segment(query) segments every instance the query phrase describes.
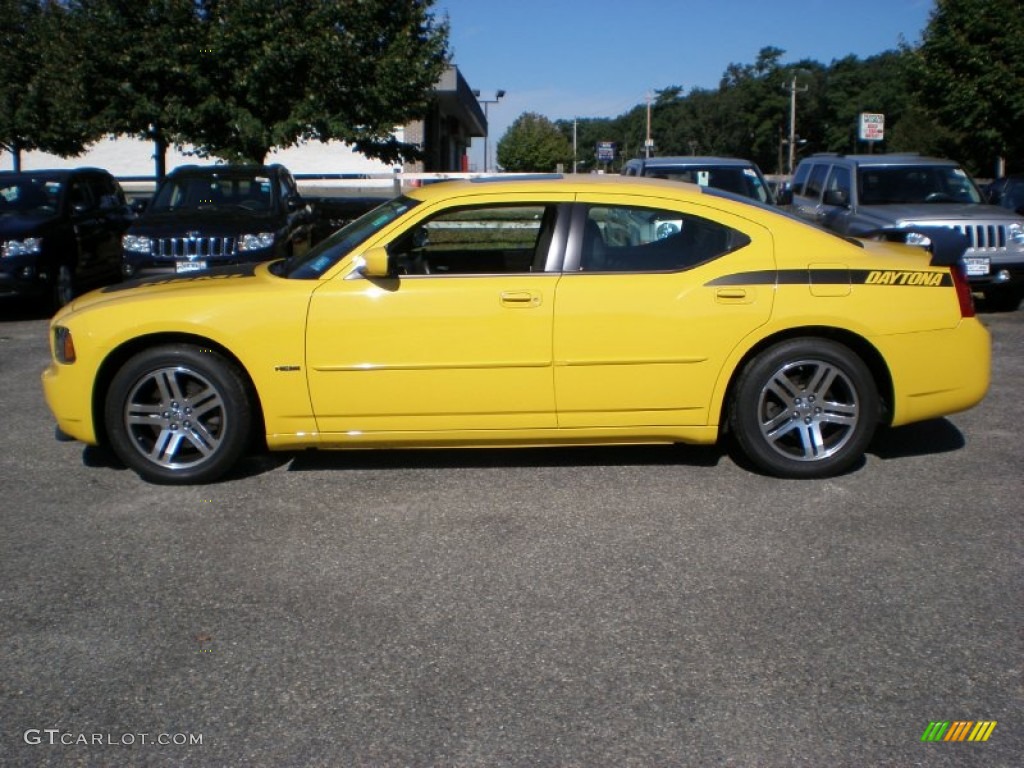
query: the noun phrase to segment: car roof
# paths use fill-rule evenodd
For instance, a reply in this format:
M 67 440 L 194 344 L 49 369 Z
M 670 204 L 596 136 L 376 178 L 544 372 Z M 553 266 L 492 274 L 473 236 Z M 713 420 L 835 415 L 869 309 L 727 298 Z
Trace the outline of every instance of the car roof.
M 468 180 L 451 180 L 416 188 L 406 193 L 410 197 L 425 202 L 465 195 L 486 194 L 524 194 L 529 195 L 586 193 L 609 194 L 636 194 L 675 197 L 700 197 L 711 193 L 696 184 L 645 177 L 629 177 L 616 174 L 506 174 L 501 176 L 476 178 Z
M 740 158 L 713 156 L 666 156 L 653 158 L 640 158 L 627 161 L 632 164 L 642 164 L 646 167 L 682 167 L 712 165 L 742 167 L 751 167 L 755 164 L 752 161 Z
M 897 165 L 902 166 L 914 165 L 929 166 L 941 165 L 951 167 L 959 167 L 959 163 L 948 159 L 923 156 L 915 153 L 869 154 L 851 154 L 817 153 L 800 162 L 843 161 L 858 165 L 871 166 Z
M 19 177 L 28 178 L 38 178 L 43 177 L 57 179 L 63 179 L 75 174 L 97 174 L 110 175 L 105 169 L 90 167 L 79 167 L 77 168 L 49 169 L 36 169 L 16 171 L 0 171 L 0 178 L 15 178 Z
M 265 165 L 245 164 L 219 164 L 206 166 L 194 165 L 185 165 L 179 166 L 169 172 L 168 176 L 200 175 L 204 176 L 215 175 L 227 176 L 232 175 L 254 175 L 258 174 L 269 175 L 283 168 L 280 164 Z

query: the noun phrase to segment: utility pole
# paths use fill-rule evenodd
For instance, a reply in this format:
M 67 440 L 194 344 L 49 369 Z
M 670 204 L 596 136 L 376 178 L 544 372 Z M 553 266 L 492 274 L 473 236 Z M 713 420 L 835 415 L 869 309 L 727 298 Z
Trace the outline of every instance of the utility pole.
M 578 158 L 577 149 L 577 126 L 578 118 L 574 117 L 573 126 L 573 174 L 577 174 L 577 156 Z
M 648 160 L 651 155 L 651 150 L 653 146 L 653 142 L 651 134 L 652 93 L 649 90 L 646 96 L 647 105 L 646 124 L 645 156 Z
M 794 73 L 789 87 L 790 95 L 790 115 L 789 134 L 788 171 L 791 176 L 795 166 L 796 134 L 796 97 L 798 92 L 806 92 L 809 86 L 797 87 L 797 77 Z

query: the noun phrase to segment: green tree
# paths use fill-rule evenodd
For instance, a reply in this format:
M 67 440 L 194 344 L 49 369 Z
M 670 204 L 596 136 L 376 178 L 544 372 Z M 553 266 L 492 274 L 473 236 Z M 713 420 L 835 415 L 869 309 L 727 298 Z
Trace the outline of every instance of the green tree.
M 937 0 L 920 45 L 914 52 L 912 73 L 921 104 L 929 110 L 945 128 L 956 136 L 960 152 L 957 158 L 977 171 L 992 169 L 996 158 L 1012 158 L 1013 162 L 1024 163 L 1024 7 L 1019 0 Z
M 192 0 L 73 0 L 69 5 L 86 41 L 82 50 L 91 52 L 79 64 L 80 78 L 90 84 L 88 100 L 94 123 L 102 133 L 136 136 L 154 143 L 155 175 L 161 179 L 165 172 L 165 155 L 171 143 L 188 143 L 191 111 L 203 96 L 205 68 L 211 65 L 209 50 L 205 44 L 199 4 Z
M 425 114 L 435 85 L 448 63 L 448 20 L 438 22 L 430 12 L 434 0 L 207 0 L 201 13 L 205 26 L 204 66 L 200 78 L 205 94 L 189 115 L 191 139 L 203 151 L 230 159 L 261 162 L 272 148 L 287 147 L 306 140 L 342 140 L 354 145 L 361 153 L 390 162 L 417 157 L 416 147 L 396 141 L 393 128 Z
M 571 167 L 572 157 L 572 146 L 557 126 L 544 116 L 534 113 L 524 113 L 512 124 L 498 143 L 497 152 L 498 163 L 505 171 L 516 172 L 552 172 L 561 164 Z
M 22 151 L 41 150 L 63 155 L 79 154 L 94 135 L 94 126 L 90 125 L 85 107 L 84 81 L 79 77 L 81 54 L 75 28 L 62 4 L 34 0 L 0 0 L 0 113 L 0 148 L 12 153 L 14 170 L 20 170 Z

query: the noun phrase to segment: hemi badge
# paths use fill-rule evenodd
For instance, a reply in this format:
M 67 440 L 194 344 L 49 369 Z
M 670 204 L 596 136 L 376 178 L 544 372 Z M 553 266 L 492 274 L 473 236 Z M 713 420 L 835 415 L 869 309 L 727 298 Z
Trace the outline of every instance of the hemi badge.
M 278 365 L 280 366 L 275 366 L 275 370 L 279 372 L 290 372 L 297 371 L 301 370 L 301 367 L 297 365 Z

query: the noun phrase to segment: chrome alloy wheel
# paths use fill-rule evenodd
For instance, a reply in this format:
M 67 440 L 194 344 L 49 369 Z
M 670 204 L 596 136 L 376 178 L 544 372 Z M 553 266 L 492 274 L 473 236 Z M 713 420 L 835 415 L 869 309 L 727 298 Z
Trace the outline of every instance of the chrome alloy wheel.
M 216 453 L 221 444 L 227 428 L 227 410 L 221 394 L 205 376 L 186 366 L 157 368 L 144 374 L 131 388 L 123 406 L 123 424 L 134 448 L 148 461 L 166 469 L 185 469 L 204 462 Z
M 763 441 L 774 451 L 787 459 L 808 462 L 821 460 L 839 452 L 855 434 L 861 412 L 857 389 L 847 375 L 833 363 L 824 360 L 802 359 L 784 365 L 768 378 L 760 391 L 757 409 L 757 417 Z

